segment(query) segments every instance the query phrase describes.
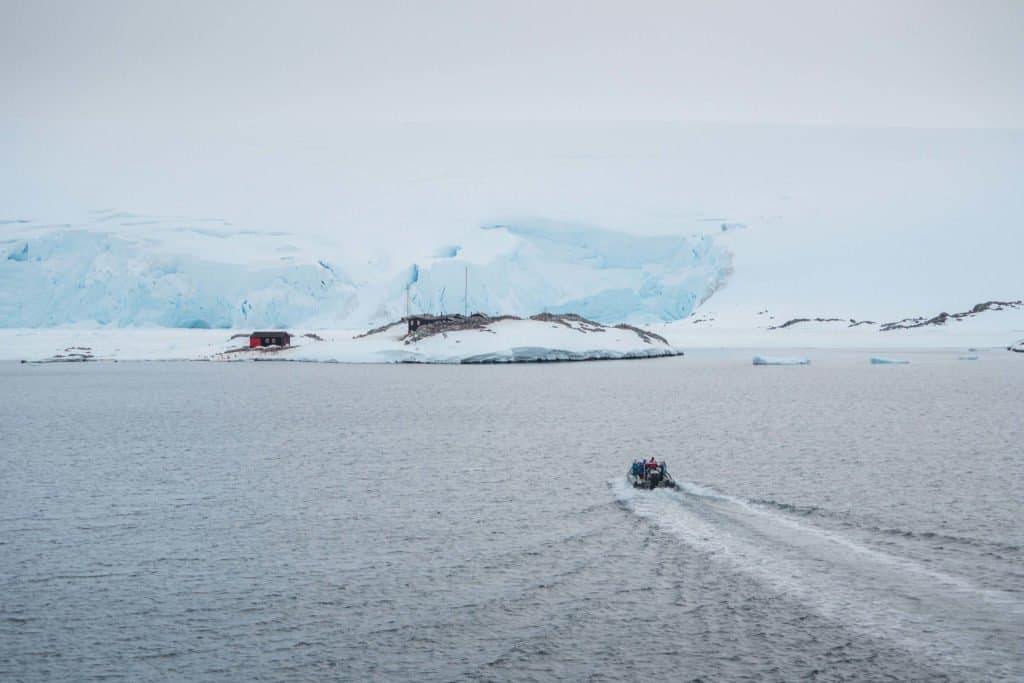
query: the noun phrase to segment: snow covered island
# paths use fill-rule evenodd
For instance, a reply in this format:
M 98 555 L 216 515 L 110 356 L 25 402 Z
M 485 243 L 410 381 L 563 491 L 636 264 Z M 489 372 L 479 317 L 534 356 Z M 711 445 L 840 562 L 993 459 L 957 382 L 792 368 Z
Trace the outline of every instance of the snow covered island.
M 268 359 L 325 362 L 389 362 L 467 364 L 630 359 L 684 355 L 662 336 L 628 324 L 606 325 L 572 314 L 540 314 L 525 318 L 513 316 L 489 316 L 477 313 L 469 316 L 411 316 L 358 335 L 301 335 L 294 346 L 269 350 L 242 347 L 227 350 L 212 357 L 217 360 Z
M 180 329 L 176 328 L 116 329 L 88 329 L 58 328 L 8 331 L 5 350 L 28 362 L 56 362 L 106 360 L 189 360 L 244 361 L 258 360 L 355 363 L 423 363 L 470 364 L 631 359 L 680 356 L 684 353 L 658 334 L 627 324 L 605 325 L 574 314 L 541 314 L 527 318 L 482 315 L 412 316 L 366 332 L 356 333 L 344 330 L 292 331 L 290 345 L 249 348 L 250 331 Z M 88 354 L 72 354 L 67 350 L 88 349 Z

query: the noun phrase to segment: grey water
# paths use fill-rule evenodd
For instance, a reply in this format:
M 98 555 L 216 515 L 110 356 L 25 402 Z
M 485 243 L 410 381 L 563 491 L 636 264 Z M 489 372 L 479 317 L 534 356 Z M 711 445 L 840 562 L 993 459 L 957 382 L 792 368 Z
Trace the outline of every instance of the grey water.
M 517 366 L 373 366 L 284 363 L 97 363 L 0 367 L 0 681 L 291 680 L 498 681 L 510 680 L 901 681 L 1024 680 L 1024 356 L 990 350 L 969 363 L 946 351 L 906 352 L 910 366 L 870 366 L 868 351 L 807 351 L 810 367 L 753 367 L 748 352 L 704 352 L 671 359 Z M 632 459 L 651 456 L 666 460 L 681 489 L 635 492 L 623 478 Z

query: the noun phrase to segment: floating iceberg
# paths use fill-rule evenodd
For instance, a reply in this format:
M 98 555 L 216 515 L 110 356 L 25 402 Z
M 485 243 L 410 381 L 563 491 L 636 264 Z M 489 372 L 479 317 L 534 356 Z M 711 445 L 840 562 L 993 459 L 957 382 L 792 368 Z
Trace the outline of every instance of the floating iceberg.
M 810 359 L 798 358 L 787 358 L 758 356 L 753 356 L 753 365 L 810 365 Z
M 874 365 L 888 365 L 909 364 L 910 361 L 899 359 L 895 359 L 880 357 L 870 357 L 870 363 Z

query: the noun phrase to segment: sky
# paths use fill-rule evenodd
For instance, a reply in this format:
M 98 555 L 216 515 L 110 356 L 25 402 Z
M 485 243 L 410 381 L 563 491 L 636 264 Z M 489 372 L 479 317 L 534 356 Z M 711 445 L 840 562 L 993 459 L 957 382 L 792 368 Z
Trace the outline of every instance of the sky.
M 914 0 L 843 2 L 806 0 L 770 2 L 606 1 L 336 2 L 1 0 L 0 11 L 0 80 L 4 120 L 114 120 L 178 130 L 184 122 L 240 120 L 270 124 L 296 120 L 412 121 L 427 120 L 650 120 L 696 122 L 931 127 L 1020 127 L 1024 117 L 1024 4 L 1016 0 Z

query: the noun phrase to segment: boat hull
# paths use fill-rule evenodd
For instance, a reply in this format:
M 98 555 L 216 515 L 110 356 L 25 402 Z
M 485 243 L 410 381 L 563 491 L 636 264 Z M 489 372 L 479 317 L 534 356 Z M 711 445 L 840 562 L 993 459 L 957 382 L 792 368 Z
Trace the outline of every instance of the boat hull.
M 634 488 L 650 490 L 658 488 L 670 488 L 672 489 L 679 488 L 669 473 L 662 475 L 658 472 L 653 472 L 645 478 L 641 478 L 632 474 L 627 474 L 627 480 Z

